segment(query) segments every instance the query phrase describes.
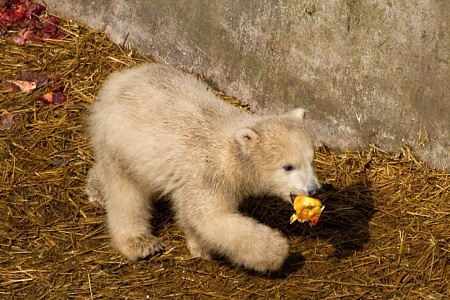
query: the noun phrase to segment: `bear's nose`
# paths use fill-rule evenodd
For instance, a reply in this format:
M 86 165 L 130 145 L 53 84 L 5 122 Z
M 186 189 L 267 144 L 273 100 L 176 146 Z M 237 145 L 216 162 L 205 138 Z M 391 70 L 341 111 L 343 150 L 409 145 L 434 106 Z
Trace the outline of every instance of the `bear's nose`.
M 323 191 L 322 187 L 317 187 L 319 188 L 316 188 L 312 190 L 308 191 L 309 196 L 316 196 L 316 195 L 321 193 Z

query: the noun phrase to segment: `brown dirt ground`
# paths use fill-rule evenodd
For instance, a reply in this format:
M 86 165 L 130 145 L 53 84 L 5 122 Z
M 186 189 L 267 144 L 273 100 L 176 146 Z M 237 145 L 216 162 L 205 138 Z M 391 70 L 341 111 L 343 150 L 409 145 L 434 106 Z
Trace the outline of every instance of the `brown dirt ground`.
M 86 173 L 93 159 L 83 132 L 83 119 L 102 81 L 108 73 L 149 60 L 111 43 L 105 35 L 69 21 L 63 21 L 62 27 L 70 34 L 63 40 L 18 46 L 11 41 L 12 32 L 0 38 L 0 75 L 2 81 L 14 78 L 19 71 L 49 71 L 60 74 L 68 102 L 54 106 L 36 101 L 36 97 L 50 88 L 45 86 L 29 93 L 16 93 L 0 90 L 0 107 L 18 115 L 19 119 L 14 128 L 0 132 L 0 299 L 206 299 L 446 299 L 450 294 L 450 230 L 450 175 L 429 168 L 417 159 L 406 145 L 396 153 L 387 153 L 373 145 L 364 151 L 335 152 L 323 146 L 316 150 L 316 165 L 319 178 L 325 184 L 326 192 L 320 196 L 326 207 L 318 227 L 311 228 L 306 224 L 288 224 L 292 209 L 276 199 L 250 199 L 241 207 L 244 212 L 282 231 L 290 239 L 292 255 L 279 273 L 259 274 L 232 266 L 222 259 L 206 261 L 189 257 L 182 233 L 173 221 L 168 204 L 160 203 L 155 224 L 157 233 L 169 247 L 165 252 L 147 260 L 136 262 L 127 262 L 109 246 L 104 211 L 89 204 L 83 192 Z

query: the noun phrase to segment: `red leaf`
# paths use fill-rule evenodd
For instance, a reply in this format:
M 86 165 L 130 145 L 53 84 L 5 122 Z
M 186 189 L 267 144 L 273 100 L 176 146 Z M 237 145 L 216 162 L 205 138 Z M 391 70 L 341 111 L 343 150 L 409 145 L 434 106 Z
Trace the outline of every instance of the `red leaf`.
M 37 100 L 41 101 L 46 104 L 54 104 L 52 105 L 60 104 L 66 101 L 66 99 L 63 93 L 63 87 L 61 87 L 57 89 L 45 94 L 38 97 L 37 96 Z
M 6 34 L 9 28 L 21 28 L 22 30 L 13 37 L 13 41 L 18 44 L 23 45 L 27 42 L 40 43 L 40 38 L 58 40 L 65 38 L 68 34 L 58 27 L 60 20 L 58 17 L 47 14 L 39 18 L 35 18 L 47 9 L 42 5 L 38 3 L 32 3 L 28 0 L 0 0 L 0 28 L 0 36 Z
M 36 84 L 35 82 L 19 80 L 9 80 L 4 83 L 3 84 L 3 88 L 6 90 L 10 90 L 17 93 L 18 92 L 23 92 L 25 93 L 30 91 L 36 88 Z
M 24 17 L 25 15 L 25 10 L 23 6 L 24 5 L 18 5 L 14 10 L 16 15 L 19 16 Z
M 13 93 L 17 93 L 20 92 L 20 88 L 16 85 L 11 82 L 6 81 L 6 82 L 3 83 L 3 90 L 15 92 Z
M 25 11 L 25 15 L 27 19 L 32 19 L 33 15 L 39 15 L 46 9 L 43 5 L 36 3 L 32 3 Z
M 11 25 L 13 26 L 17 24 L 25 18 L 22 9 L 16 10 L 11 8 L 7 8 L 2 12 L 0 14 L 0 21 L 6 24 L 7 25 Z
M 46 14 L 42 19 L 43 26 L 47 26 L 47 24 L 55 25 L 59 25 L 60 21 L 61 20 L 57 17 L 52 15 Z
M 27 30 L 34 31 L 35 31 L 42 27 L 41 26 L 40 21 L 37 20 L 33 18 L 29 20 L 25 27 Z
M 9 130 L 13 128 L 16 123 L 19 119 L 19 116 L 15 114 L 9 112 L 8 110 L 4 109 L 1 115 L 1 130 Z
M 65 38 L 68 34 L 58 28 L 59 22 L 60 24 L 60 19 L 54 16 L 49 15 L 47 14 L 42 20 L 41 22 L 42 28 L 40 32 L 39 36 L 45 39 L 52 39 L 59 40 Z
M 20 45 L 23 45 L 28 41 L 36 43 L 40 43 L 40 41 L 33 31 L 28 30 L 25 28 L 23 29 L 15 35 L 12 38 L 14 42 Z
M 17 75 L 17 79 L 19 80 L 30 81 L 36 83 L 36 87 L 38 88 L 48 84 L 48 82 L 56 83 L 60 81 L 60 76 L 56 74 L 45 71 L 37 72 L 39 73 L 27 71 L 20 71 Z
M 10 0 L 10 2 L 13 6 L 17 6 L 22 5 L 24 4 L 28 6 L 30 3 L 30 1 L 28 0 Z

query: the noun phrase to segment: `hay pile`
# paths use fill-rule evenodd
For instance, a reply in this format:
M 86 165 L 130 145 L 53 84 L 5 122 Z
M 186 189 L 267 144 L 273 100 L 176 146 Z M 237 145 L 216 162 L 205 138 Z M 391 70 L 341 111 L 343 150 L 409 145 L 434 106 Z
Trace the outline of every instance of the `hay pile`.
M 19 116 L 13 129 L 0 131 L 0 299 L 162 299 L 166 298 L 199 299 L 208 298 L 251 299 L 443 299 L 449 296 L 450 260 L 450 205 L 449 201 L 450 175 L 431 169 L 415 159 L 409 148 L 405 147 L 395 154 L 389 154 L 374 146 L 363 152 L 353 151 L 336 153 L 323 146 L 316 150 L 316 164 L 319 178 L 325 183 L 326 191 L 321 197 L 326 207 L 319 225 L 312 229 L 306 224 L 288 224 L 292 209 L 276 199 L 249 200 L 242 207 L 244 212 L 284 232 L 290 238 L 292 256 L 280 273 L 262 275 L 231 266 L 224 260 L 206 261 L 190 258 L 182 233 L 174 223 L 166 203 L 161 203 L 154 222 L 158 234 L 168 246 L 165 252 L 146 261 L 127 262 L 109 246 L 104 211 L 90 205 L 83 191 L 86 173 L 92 162 L 92 156 L 83 133 L 83 119 L 102 81 L 108 73 L 149 60 L 124 50 L 108 41 L 106 36 L 69 21 L 62 21 L 62 28 L 69 34 L 64 40 L 19 46 L 11 41 L 11 33 L 0 37 L 0 75 L 3 81 L 15 78 L 19 71 L 48 71 L 60 75 L 67 101 L 59 105 L 48 105 L 35 99 L 49 90 L 48 85 L 27 93 L 0 92 L 0 107 Z

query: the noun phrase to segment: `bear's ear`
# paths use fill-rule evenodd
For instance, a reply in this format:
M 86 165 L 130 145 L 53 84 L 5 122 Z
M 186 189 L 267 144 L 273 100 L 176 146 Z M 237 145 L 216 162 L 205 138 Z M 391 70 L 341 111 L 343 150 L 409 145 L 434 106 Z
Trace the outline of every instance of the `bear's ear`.
M 296 108 L 298 109 L 295 109 L 290 112 L 289 111 L 289 115 L 291 115 L 291 116 L 300 120 L 304 120 L 306 112 L 306 110 L 301 108 Z
M 244 152 L 248 152 L 251 147 L 255 144 L 256 144 L 259 139 L 259 135 L 257 131 L 252 128 L 243 128 L 238 131 L 234 134 L 235 140 L 239 143 L 241 148 Z

